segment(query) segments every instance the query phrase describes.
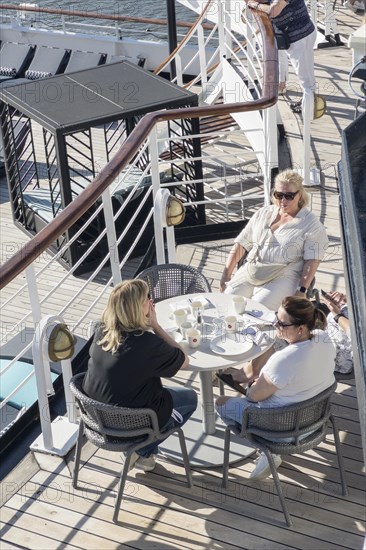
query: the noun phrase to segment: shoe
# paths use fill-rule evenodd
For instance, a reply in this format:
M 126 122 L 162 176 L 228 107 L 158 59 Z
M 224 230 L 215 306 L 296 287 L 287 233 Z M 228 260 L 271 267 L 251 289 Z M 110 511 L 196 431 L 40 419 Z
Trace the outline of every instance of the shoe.
M 354 4 L 352 4 L 348 1 L 347 0 L 344 4 L 345 7 L 355 13 L 356 13 L 357 9 Z
M 265 454 L 262 452 L 256 462 L 256 467 L 251 473 L 249 477 L 252 480 L 258 480 L 263 479 L 269 476 L 271 472 L 270 466 L 267 458 Z M 276 470 L 282 462 L 281 456 L 273 454 L 272 456 L 275 464 Z
M 293 112 L 299 114 L 302 112 L 302 101 L 300 101 L 296 102 L 290 103 L 290 107 Z
M 145 472 L 153 471 L 155 469 L 156 463 L 155 459 L 155 455 L 151 455 L 147 457 L 138 456 L 138 459 L 135 464 L 135 468 L 139 470 L 141 470 Z
M 234 380 L 232 375 L 224 373 L 216 372 L 216 377 L 230 387 L 234 389 L 240 393 L 244 395 L 246 395 L 246 388 L 245 388 L 239 383 Z
M 129 466 L 128 468 L 128 472 L 132 470 L 135 466 L 136 463 L 140 457 L 139 456 L 136 452 L 133 451 L 131 455 Z M 125 458 L 126 457 L 126 453 L 124 453 Z
M 355 0 L 354 4 L 353 2 L 353 7 L 356 8 L 356 12 L 360 11 L 364 12 L 365 10 L 365 3 L 361 1 Z
M 134 451 L 131 455 L 130 462 L 128 469 L 128 472 L 135 468 L 146 472 L 153 471 L 156 465 L 155 455 L 151 455 L 148 457 L 143 457 L 139 455 Z

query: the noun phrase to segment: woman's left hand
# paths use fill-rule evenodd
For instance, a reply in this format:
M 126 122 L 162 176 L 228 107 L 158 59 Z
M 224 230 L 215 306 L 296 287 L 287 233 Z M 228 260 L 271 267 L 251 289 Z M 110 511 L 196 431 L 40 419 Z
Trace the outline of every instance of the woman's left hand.
M 159 326 L 158 323 L 156 314 L 155 305 L 152 300 L 150 300 L 148 316 L 149 322 L 149 324 L 154 331 Z

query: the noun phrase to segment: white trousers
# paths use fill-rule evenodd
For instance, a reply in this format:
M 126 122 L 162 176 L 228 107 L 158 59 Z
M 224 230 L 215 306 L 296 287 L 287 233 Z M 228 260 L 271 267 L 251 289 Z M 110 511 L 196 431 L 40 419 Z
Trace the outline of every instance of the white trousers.
M 299 279 L 299 274 L 293 273 L 289 274 L 285 273 L 281 278 L 271 281 L 259 287 L 254 286 L 246 282 L 234 288 L 231 287 L 229 282 L 225 290 L 225 294 L 229 294 L 242 295 L 248 298 L 252 298 L 265 306 L 270 310 L 277 311 L 283 300 L 286 296 L 290 296 L 294 294 L 298 285 Z
M 309 98 L 309 104 L 311 107 L 310 120 L 313 120 L 313 114 L 314 100 L 313 95 L 315 91 L 316 85 L 314 66 L 314 46 L 316 39 L 317 33 L 316 28 L 311 34 L 290 45 L 289 50 L 283 50 L 279 52 L 279 68 L 280 72 L 279 79 L 281 81 L 286 81 L 288 72 L 282 51 L 286 53 L 294 68 L 303 92 L 302 107 L 303 113 L 305 108 L 305 99 L 307 95 Z

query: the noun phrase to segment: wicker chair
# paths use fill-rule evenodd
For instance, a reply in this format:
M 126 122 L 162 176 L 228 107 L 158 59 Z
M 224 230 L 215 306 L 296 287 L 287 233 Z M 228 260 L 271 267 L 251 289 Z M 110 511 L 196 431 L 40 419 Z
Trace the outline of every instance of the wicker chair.
M 284 407 L 272 408 L 259 408 L 255 406 L 248 407 L 244 412 L 242 426 L 237 428 L 231 426 L 226 428 L 224 448 L 223 481 L 223 488 L 227 487 L 228 479 L 230 436 L 230 431 L 246 439 L 250 444 L 264 452 L 268 460 L 275 485 L 288 528 L 293 524 L 285 502 L 277 470 L 274 464 L 272 453 L 283 456 L 301 453 L 314 448 L 325 439 L 329 419 L 332 424 L 335 444 L 338 460 L 343 495 L 346 496 L 348 493 L 338 431 L 330 406 L 330 401 L 337 385 L 336 381 L 331 387 L 314 397 L 305 401 Z M 293 442 L 279 442 L 281 438 L 293 438 Z
M 211 288 L 205 276 L 198 270 L 190 266 L 179 264 L 161 264 L 146 269 L 139 273 L 136 278 L 145 280 L 149 286 L 151 298 L 156 302 L 177 296 L 194 293 L 204 293 L 211 292 Z
M 89 398 L 82 390 L 82 385 L 85 373 L 71 377 L 70 386 L 80 410 L 81 416 L 75 454 L 73 476 L 73 487 L 77 488 L 81 451 L 83 444 L 83 435 L 85 434 L 87 440 L 99 448 L 112 451 L 126 453 L 126 458 L 120 476 L 119 486 L 114 510 L 113 521 L 117 522 L 132 453 L 155 441 L 167 438 L 172 433 L 177 432 L 179 437 L 188 486 L 192 488 L 193 484 L 183 430 L 178 427 L 161 432 L 158 425 L 158 421 L 156 413 L 150 409 L 132 409 L 104 404 Z

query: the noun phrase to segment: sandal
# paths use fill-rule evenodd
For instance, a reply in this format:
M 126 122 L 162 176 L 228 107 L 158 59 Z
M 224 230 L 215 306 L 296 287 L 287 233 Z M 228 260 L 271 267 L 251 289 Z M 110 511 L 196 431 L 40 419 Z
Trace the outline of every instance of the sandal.
M 296 102 L 290 103 L 290 107 L 293 112 L 299 114 L 302 112 L 302 101 L 300 101 Z
M 216 377 L 230 387 L 240 393 L 244 395 L 246 395 L 246 388 L 242 388 L 244 387 L 239 383 L 234 380 L 232 375 L 224 373 L 216 372 Z

